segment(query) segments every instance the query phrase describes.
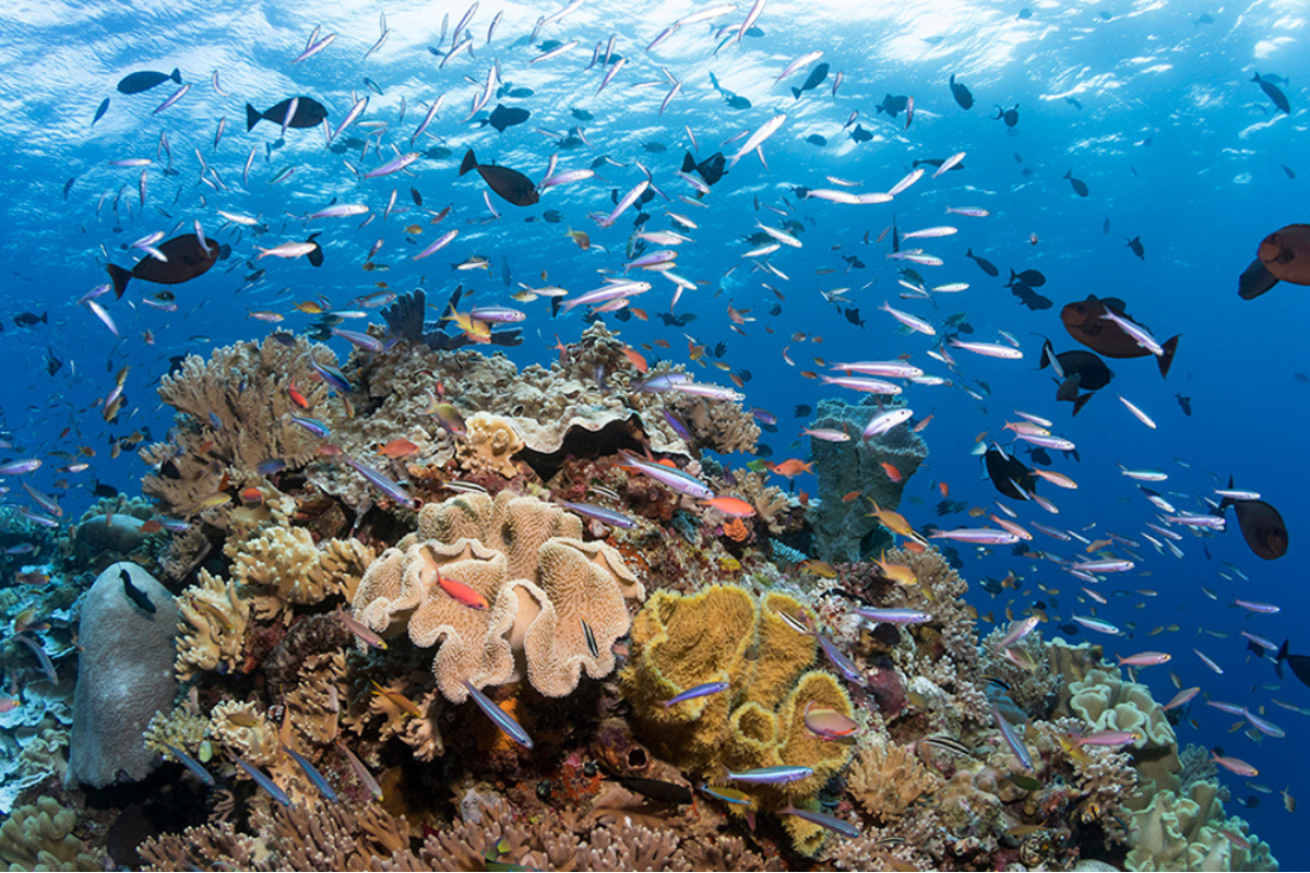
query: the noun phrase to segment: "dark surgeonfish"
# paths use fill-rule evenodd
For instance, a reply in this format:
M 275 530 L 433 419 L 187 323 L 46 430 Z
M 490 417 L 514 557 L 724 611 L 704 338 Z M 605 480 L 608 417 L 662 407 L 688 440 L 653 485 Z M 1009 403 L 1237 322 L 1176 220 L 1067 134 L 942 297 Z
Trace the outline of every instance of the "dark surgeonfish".
M 1035 269 L 1027 269 L 1017 273 L 1011 268 L 1009 281 L 1005 287 L 1011 287 L 1016 284 L 1023 284 L 1033 288 L 1042 287 L 1047 281 L 1043 273 Z
M 1238 523 L 1244 538 L 1253 553 L 1265 560 L 1274 560 L 1286 554 L 1288 546 L 1288 532 L 1281 514 L 1270 504 L 1262 500 L 1237 500 L 1226 497 L 1220 502 L 1221 511 L 1229 505 L 1235 507 Z
M 1082 180 L 1072 177 L 1072 170 L 1069 170 L 1063 178 L 1069 180 L 1074 191 L 1079 197 L 1087 197 L 1089 193 L 1088 187 Z
M 966 251 L 966 256 L 974 260 L 980 268 L 988 275 L 992 277 L 997 277 L 1000 271 L 989 261 L 979 256 L 973 255 L 971 248 Z
M 1262 79 L 1257 71 L 1250 81 L 1259 84 L 1262 90 L 1269 98 L 1273 102 L 1277 108 L 1285 113 L 1290 114 L 1290 105 L 1288 100 L 1284 93 L 1275 85 L 1267 79 Z
M 951 91 L 954 98 L 958 105 L 967 110 L 972 108 L 974 100 L 970 91 L 965 85 L 956 82 L 954 74 L 952 74 L 949 82 Z
M 858 122 L 849 135 L 856 143 L 870 141 L 873 137 L 871 132 L 865 129 Z
M 324 254 L 321 245 L 317 243 L 316 238 L 321 235 L 321 232 L 315 232 L 308 237 L 306 242 L 314 244 L 314 249 L 307 253 L 307 260 L 315 267 L 320 267 L 324 262 Z
M 996 444 L 995 447 L 986 451 L 984 458 L 988 475 L 996 488 L 1002 495 L 1018 500 L 1028 500 L 1026 492 L 1036 492 L 1036 474 L 1015 456 L 1008 455 Z
M 741 110 L 750 109 L 752 105 L 748 99 L 722 87 L 712 71 L 710 75 L 711 84 L 723 97 L 730 108 Z
M 502 134 L 506 128 L 523 123 L 530 117 L 530 111 L 522 108 L 508 108 L 499 103 L 488 119 L 481 121 L 484 127 L 489 124 Z
M 1005 124 L 1008 128 L 1016 127 L 1019 116 L 1017 111 L 1020 104 L 1016 104 L 1015 106 L 1009 109 L 1004 109 L 999 105 L 995 105 L 998 111 L 997 115 L 992 117 L 993 120 L 1003 120 Z
M 1144 247 L 1140 239 L 1140 235 L 1127 241 L 1126 245 L 1139 259 L 1144 260 Z
M 1310 686 L 1310 656 L 1304 655 L 1294 655 L 1289 653 L 1289 643 L 1286 639 L 1275 655 L 1275 666 L 1278 678 L 1283 679 L 1282 664 L 1285 660 L 1292 668 L 1294 674 L 1305 685 Z
M 183 84 L 179 69 L 175 68 L 171 74 L 151 71 L 141 71 L 130 74 L 118 82 L 117 89 L 122 94 L 133 94 L 140 93 L 155 87 L 162 83 L 171 79 L 178 84 Z
M 261 112 L 248 103 L 246 107 L 248 133 L 261 120 L 267 120 L 281 127 L 293 99 L 299 100 L 293 116 L 286 126 L 294 128 L 311 128 L 321 123 L 328 115 L 327 109 L 320 103 L 306 95 L 281 101 L 269 109 Z
M 1074 404 L 1073 415 L 1077 415 L 1080 410 L 1093 395 L 1089 392 L 1081 395 L 1080 391 L 1092 392 L 1107 386 L 1115 374 L 1095 353 L 1081 350 L 1073 350 L 1056 354 L 1050 341 L 1044 339 L 1039 365 L 1039 370 L 1051 366 L 1056 374 L 1059 386 L 1056 397 L 1057 401 L 1069 401 Z
M 826 62 L 820 64 L 815 67 L 802 85 L 798 88 L 793 87 L 791 90 L 797 100 L 803 92 L 814 89 L 826 79 L 830 69 L 830 65 Z
M 725 173 L 726 159 L 722 153 L 716 153 L 698 164 L 690 154 L 686 151 L 681 168 L 681 172 L 688 173 L 694 171 L 698 173 L 707 184 L 712 186 L 720 180 Z
M 906 96 L 894 96 L 887 92 L 881 105 L 875 106 L 876 112 L 884 112 L 895 119 L 899 113 L 905 111 L 907 107 L 909 98 Z
M 1310 224 L 1292 224 L 1270 234 L 1260 243 L 1256 258 L 1239 279 L 1239 295 L 1244 299 L 1252 299 L 1266 292 L 1281 280 L 1300 285 L 1310 285 Z
M 469 149 L 462 162 L 459 172 L 460 177 L 472 170 L 476 170 L 492 190 L 508 202 L 520 206 L 529 206 L 537 203 L 540 199 L 534 183 L 520 172 L 504 167 L 492 165 L 482 165 L 477 162 L 473 150 Z
M 1105 316 L 1112 313 L 1128 323 L 1146 330 L 1145 326 L 1137 323 L 1127 315 L 1125 304 L 1117 298 L 1099 299 L 1090 294 L 1087 299 L 1065 305 L 1060 316 L 1068 332 L 1074 339 L 1102 355 L 1113 358 L 1135 358 L 1153 354 L 1121 326 Z M 1161 376 L 1167 376 L 1180 336 L 1176 335 L 1161 344 L 1164 353 L 1156 357 Z
M 210 238 L 206 238 L 206 247 L 201 246 L 194 233 L 175 237 L 159 245 L 158 249 L 169 259 L 165 262 L 146 254 L 130 271 L 113 264 L 107 264 L 106 268 L 111 278 L 116 298 L 121 298 L 131 278 L 135 278 L 159 284 L 180 284 L 203 275 L 220 259 L 221 251 L 219 243 Z

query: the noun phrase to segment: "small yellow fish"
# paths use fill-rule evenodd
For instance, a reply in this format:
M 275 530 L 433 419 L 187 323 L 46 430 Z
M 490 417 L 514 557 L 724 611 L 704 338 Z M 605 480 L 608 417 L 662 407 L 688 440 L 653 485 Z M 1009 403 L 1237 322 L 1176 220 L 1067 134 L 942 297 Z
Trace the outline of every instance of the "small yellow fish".
M 423 226 L 416 224 L 411 224 L 405 228 L 405 232 L 414 235 L 420 235 L 423 231 Z

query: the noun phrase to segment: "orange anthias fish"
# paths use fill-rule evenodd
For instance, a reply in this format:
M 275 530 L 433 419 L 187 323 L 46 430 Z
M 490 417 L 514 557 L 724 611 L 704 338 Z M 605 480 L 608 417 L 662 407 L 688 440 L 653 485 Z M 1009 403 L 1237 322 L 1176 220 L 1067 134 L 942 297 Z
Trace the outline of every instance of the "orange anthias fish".
M 900 483 L 904 480 L 901 472 L 892 463 L 883 461 L 880 464 L 887 476 L 893 483 Z
M 293 381 L 288 387 L 287 391 L 290 398 L 294 404 L 302 409 L 310 409 L 310 404 L 300 391 L 295 386 Z
M 405 438 L 397 438 L 387 443 L 379 445 L 378 449 L 378 453 L 383 456 L 389 458 L 403 458 L 417 453 L 419 449 L 417 445 Z
M 625 347 L 623 351 L 628 360 L 639 372 L 645 374 L 648 370 L 648 364 L 645 358 L 638 352 L 630 347 Z
M 453 599 L 473 609 L 484 610 L 489 608 L 489 603 L 483 595 L 464 583 L 438 575 L 437 581 L 443 591 Z
M 736 497 L 717 497 L 700 501 L 702 505 L 711 507 L 724 514 L 734 518 L 747 518 L 756 515 L 756 509 L 749 503 Z
M 889 530 L 902 536 L 911 537 L 915 535 L 912 527 L 902 515 L 890 510 L 882 510 L 875 501 L 871 500 L 874 508 L 874 512 L 867 514 L 871 517 L 877 518 L 880 523 Z
M 784 461 L 778 464 L 766 462 L 766 467 L 775 474 L 788 478 L 792 478 L 802 473 L 812 473 L 813 462 L 804 462 L 798 459 L 793 458 Z

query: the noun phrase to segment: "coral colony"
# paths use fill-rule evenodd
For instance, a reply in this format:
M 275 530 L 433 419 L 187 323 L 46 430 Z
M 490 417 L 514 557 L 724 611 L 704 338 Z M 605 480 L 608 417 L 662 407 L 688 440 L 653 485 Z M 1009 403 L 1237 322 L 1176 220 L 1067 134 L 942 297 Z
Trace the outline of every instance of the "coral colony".
M 874 407 L 825 401 L 818 413 L 813 455 L 820 496 L 808 503 L 767 483 L 765 471 L 722 467 L 701 454 L 752 448 L 760 430 L 739 399 L 670 390 L 688 379 L 680 367 L 640 368 L 605 327 L 594 325 L 553 364 L 517 370 L 504 356 L 444 348 L 404 322 L 405 298 L 390 319 L 401 341 L 384 354 L 358 347 L 345 362 L 304 337 L 244 343 L 189 358 L 158 389 L 177 417 L 167 440 L 139 448 L 155 472 L 142 484 L 146 499 L 106 498 L 60 535 L 28 531 L 54 553 L 53 566 L 0 596 L 15 633 L 3 644 L 8 663 L 24 663 L 22 695 L 1 715 L 0 798 L 9 817 L 0 829 L 0 856 L 15 869 L 378 869 L 1016 869 L 1100 862 L 1104 869 L 1274 869 L 1268 846 L 1224 810 L 1214 759 L 1179 744 L 1166 711 L 1095 645 L 1071 646 L 1028 618 L 979 639 L 963 578 L 896 513 L 901 488 L 928 453 L 906 422 L 866 440 L 832 438 L 867 422 Z M 103 793 L 113 784 L 144 787 L 124 803 Z M 100 574 L 84 597 L 77 581 L 86 566 Z

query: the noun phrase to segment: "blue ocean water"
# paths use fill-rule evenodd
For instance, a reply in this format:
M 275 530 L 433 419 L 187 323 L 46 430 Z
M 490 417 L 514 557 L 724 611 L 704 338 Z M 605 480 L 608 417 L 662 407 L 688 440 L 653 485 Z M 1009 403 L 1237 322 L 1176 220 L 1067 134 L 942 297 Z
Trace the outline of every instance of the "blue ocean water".
M 779 428 L 764 438 L 774 460 L 809 456 L 794 407 L 845 394 L 804 375 L 834 361 L 905 356 L 956 383 L 908 390 L 931 452 L 900 507 L 914 525 L 981 522 L 932 514 L 943 481 L 952 499 L 986 507 L 999 499 L 972 450 L 981 432 L 1007 443 L 1015 408 L 1046 417 L 1078 447 L 1078 461 L 1054 453 L 1053 467 L 1078 481 L 1076 492 L 1042 487 L 1060 514 L 1010 502 L 1020 517 L 1099 538 L 1108 530 L 1140 543 L 1138 567 L 1098 584 L 1109 603 L 1096 611 L 1129 635 L 1102 639 L 1108 652 L 1170 651 L 1172 663 L 1142 671 L 1158 701 L 1174 695 L 1168 671 L 1218 700 L 1260 707 L 1288 736 L 1259 742 L 1229 728 L 1235 719 L 1198 704 L 1179 737 L 1248 760 L 1262 772 L 1253 782 L 1222 772 L 1234 803 L 1287 869 L 1310 866 L 1310 856 L 1277 792 L 1307 785 L 1303 716 L 1272 703 L 1310 706 L 1310 689 L 1248 652 L 1242 630 L 1310 651 L 1301 629 L 1305 378 L 1305 292 L 1285 282 L 1252 302 L 1238 299 L 1237 280 L 1267 233 L 1306 219 L 1307 6 L 1296 1 L 1217 6 L 1194 2 L 861 3 L 769 1 L 753 35 L 715 34 L 750 8 L 683 27 L 649 51 L 661 29 L 714 4 L 586 2 L 527 43 L 538 17 L 565 4 L 483 4 L 469 25 L 473 46 L 439 70 L 443 15 L 452 27 L 467 7 L 448 3 L 17 3 L 0 10 L 3 99 L 3 335 L 11 370 L 0 391 L 9 458 L 94 448 L 88 471 L 63 475 L 52 461 L 27 479 L 74 515 L 90 504 L 93 479 L 135 495 L 144 466 L 131 450 L 110 458 L 112 443 L 137 431 L 160 439 L 172 422 L 153 390 L 170 358 L 269 333 L 251 310 L 283 314 L 279 328 L 300 332 L 314 320 L 292 307 L 321 295 L 340 309 L 367 293 L 425 286 L 438 302 L 459 281 L 480 301 L 513 305 L 514 282 L 588 290 L 623 265 L 635 211 L 605 230 L 589 219 L 650 174 L 657 191 L 645 229 L 679 229 L 664 213 L 679 212 L 699 225 L 679 252 L 677 273 L 699 283 L 672 308 L 694 322 L 665 325 L 674 286 L 659 276 L 633 304 L 651 317 L 605 321 L 650 357 L 689 362 L 689 343 L 707 346 L 745 382 L 746 403 L 776 414 Z M 1037 362 L 1043 336 L 1060 351 L 1078 348 L 1060 323 L 1061 306 L 1091 295 L 1117 297 L 1159 338 L 1182 337 L 1167 380 L 1150 357 L 1109 361 L 1116 378 L 1074 418 Z M 1184 532 L 1180 558 L 1153 550 L 1139 535 L 1155 513 L 1117 464 L 1167 470 L 1157 488 L 1181 509 L 1199 512 L 1229 476 L 1280 508 L 1293 540 L 1287 557 L 1268 562 L 1253 555 L 1236 529 L 1203 539 Z M 78 299 L 107 279 L 103 265 L 136 260 L 124 246 L 155 231 L 188 234 L 195 219 L 233 254 L 202 278 L 168 288 L 134 280 L 123 298 L 99 297 L 117 337 Z M 1019 589 L 973 595 L 981 613 L 1021 612 L 1041 600 L 1059 624 L 1088 611 L 1075 580 L 1049 561 L 961 547 L 967 578 L 1021 576 Z M 540 180 L 553 153 L 562 171 L 597 166 L 598 178 L 556 187 L 528 208 L 490 196 L 477 174 L 456 174 L 465 150 Z M 327 149 L 320 129 L 279 131 L 267 120 L 246 133 L 246 102 L 262 110 L 298 93 L 323 102 L 334 129 L 358 97 L 370 97 L 342 155 Z M 787 118 L 756 154 L 746 154 L 700 202 L 677 173 L 686 149 L 702 160 L 779 114 Z M 580 312 L 553 316 L 547 299 L 526 303 L 525 343 L 507 351 L 517 363 L 546 362 L 586 326 Z M 922 178 L 887 204 L 851 205 L 798 195 L 797 188 L 887 192 L 919 161 L 962 153 L 962 169 Z M 952 313 L 965 313 L 973 342 L 1019 342 L 1020 362 L 954 351 L 958 374 L 931 360 Z M 465 120 L 496 62 L 503 91 L 488 101 L 530 110 L 530 120 L 502 132 Z M 744 236 L 799 220 L 803 248 L 782 247 L 767 260 L 787 278 L 755 269 Z M 901 243 L 942 259 L 940 267 L 889 259 L 893 218 L 899 233 L 950 224 L 958 234 Z M 130 71 L 178 69 L 190 89 L 169 110 L 154 111 L 180 87 L 171 80 L 132 96 L 114 89 Z M 404 174 L 356 178 L 403 151 L 432 101 L 445 103 L 413 150 L 425 153 Z M 255 247 L 297 241 L 320 229 L 325 266 L 257 255 Z M 1003 285 L 1009 270 L 1040 270 L 1050 309 L 1029 310 Z M 626 64 L 602 92 L 591 48 L 612 36 Z M 936 323 L 939 336 L 903 335 L 883 302 Z M 298 219 L 333 202 L 368 204 L 372 218 Z M 924 296 L 897 283 L 908 266 L 930 286 L 967 281 L 968 290 Z M 109 425 L 98 407 L 126 366 L 123 412 Z M 258 238 L 222 220 L 216 209 L 256 217 L 270 229 Z M 914 97 L 913 120 L 876 111 L 886 94 Z M 317 26 L 337 39 L 303 63 L 291 64 Z M 444 251 L 417 263 L 411 257 L 448 227 L 461 233 Z M 1276 75 L 1291 112 L 1281 112 L 1251 77 Z M 1229 605 L 1235 596 L 1278 604 L 1279 614 L 1255 617 Z M 831 71 L 812 91 L 791 95 L 820 61 Z M 1031 547 L 1070 558 L 1075 550 L 1040 534 Z M 824 55 L 774 84 L 788 62 L 816 50 Z M 1159 425 L 1148 430 L 1114 396 L 1129 398 Z M 973 92 L 971 110 L 952 99 L 950 75 Z M 486 255 L 490 270 L 454 272 L 450 264 Z M 576 47 L 533 65 L 547 39 Z M 175 292 L 175 312 L 146 306 L 163 289 Z M 360 269 L 375 240 L 386 271 Z M 968 249 L 1001 268 L 993 279 L 965 256 Z M 368 59 L 381 11 L 390 36 Z M 153 160 L 143 171 L 109 165 L 133 157 Z M 986 218 L 947 214 L 946 207 L 982 207 Z M 727 372 L 690 365 L 708 380 L 726 384 Z M 443 228 L 428 228 L 429 211 L 449 208 Z M 565 233 L 570 228 L 591 234 L 586 252 Z M 364 160 L 355 137 L 382 141 Z M 1192 650 L 1197 648 L 1224 667 L 1216 676 Z M 724 89 L 750 101 L 749 109 L 729 106 Z M 993 116 L 1017 105 L 1015 126 Z M 559 146 L 578 127 L 585 144 Z M 673 80 L 682 87 L 660 114 Z M 734 326 L 729 306 L 752 319 Z M 381 217 L 394 188 L 397 210 Z

